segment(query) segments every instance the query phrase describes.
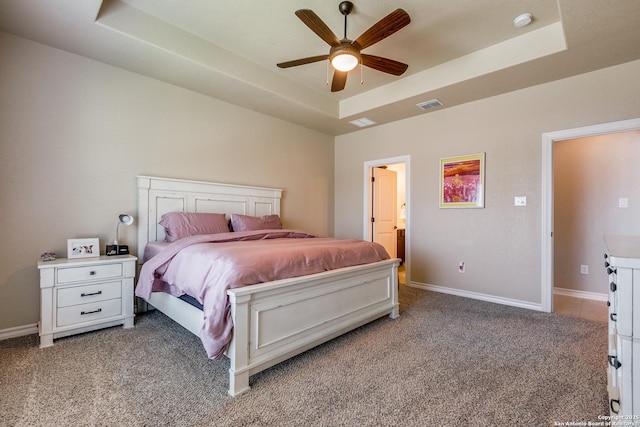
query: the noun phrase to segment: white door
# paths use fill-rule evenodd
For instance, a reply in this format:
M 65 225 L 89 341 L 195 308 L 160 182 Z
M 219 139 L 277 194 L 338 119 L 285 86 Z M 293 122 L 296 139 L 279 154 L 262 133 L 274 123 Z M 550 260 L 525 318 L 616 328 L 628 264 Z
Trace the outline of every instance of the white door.
M 397 188 L 397 172 L 375 166 L 372 170 L 373 177 L 372 182 L 372 231 L 373 241 L 382 245 L 386 250 L 392 259 L 397 257 L 397 225 L 396 210 Z

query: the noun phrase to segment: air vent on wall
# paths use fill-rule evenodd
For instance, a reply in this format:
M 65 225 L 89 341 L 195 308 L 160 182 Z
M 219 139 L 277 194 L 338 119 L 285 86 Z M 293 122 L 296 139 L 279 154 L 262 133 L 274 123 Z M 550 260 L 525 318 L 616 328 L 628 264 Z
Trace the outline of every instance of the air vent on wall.
M 423 110 L 427 110 L 443 106 L 443 104 L 440 100 L 436 99 L 432 99 L 432 100 L 427 101 L 416 104 L 417 106 Z

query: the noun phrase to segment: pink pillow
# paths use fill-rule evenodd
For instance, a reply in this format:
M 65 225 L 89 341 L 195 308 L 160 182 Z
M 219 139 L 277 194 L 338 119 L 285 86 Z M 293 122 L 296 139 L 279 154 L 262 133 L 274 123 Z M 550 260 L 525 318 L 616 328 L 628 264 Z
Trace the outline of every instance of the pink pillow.
M 169 212 L 163 215 L 159 223 L 165 228 L 166 241 L 171 243 L 183 238 L 196 235 L 214 234 L 218 233 L 229 232 L 228 223 L 224 214 L 214 213 Z
M 283 229 L 280 217 L 275 214 L 258 217 L 236 214 L 231 214 L 231 224 L 234 232 L 259 230 L 268 229 Z

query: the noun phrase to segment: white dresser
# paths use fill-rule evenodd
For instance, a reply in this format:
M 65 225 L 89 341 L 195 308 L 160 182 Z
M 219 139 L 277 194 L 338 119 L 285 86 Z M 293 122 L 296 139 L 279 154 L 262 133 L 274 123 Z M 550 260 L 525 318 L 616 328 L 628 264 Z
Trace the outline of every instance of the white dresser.
M 41 348 L 53 345 L 52 339 L 122 324 L 124 328 L 133 328 L 133 305 L 134 301 L 133 290 L 137 257 L 126 255 L 123 256 L 105 256 L 77 259 L 59 259 L 52 261 L 39 261 L 38 266 L 40 273 L 41 305 L 41 319 L 39 324 L 40 344 Z
M 640 236 L 605 236 L 607 251 L 605 255 L 605 264 L 609 278 L 609 331 L 608 384 L 611 414 L 617 422 L 624 422 L 624 425 L 640 425 Z M 638 311 L 634 314 L 634 307 L 638 307 Z

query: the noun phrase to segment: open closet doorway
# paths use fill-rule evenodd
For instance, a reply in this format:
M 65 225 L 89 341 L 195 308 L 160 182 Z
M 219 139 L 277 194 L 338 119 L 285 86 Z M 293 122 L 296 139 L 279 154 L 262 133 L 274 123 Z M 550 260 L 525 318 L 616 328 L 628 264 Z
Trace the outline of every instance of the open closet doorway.
M 567 140 L 598 136 L 630 131 L 640 130 L 640 119 L 628 120 L 554 132 L 542 134 L 542 195 L 541 199 L 542 221 L 542 250 L 541 311 L 553 312 L 553 299 L 555 283 L 554 276 L 554 190 L 554 155 L 554 143 Z
M 364 173 L 363 239 L 382 244 L 392 258 L 399 258 L 403 261 L 399 271 L 400 283 L 405 284 L 409 282 L 410 240 L 409 227 L 410 219 L 409 198 L 410 156 L 402 156 L 365 162 Z

